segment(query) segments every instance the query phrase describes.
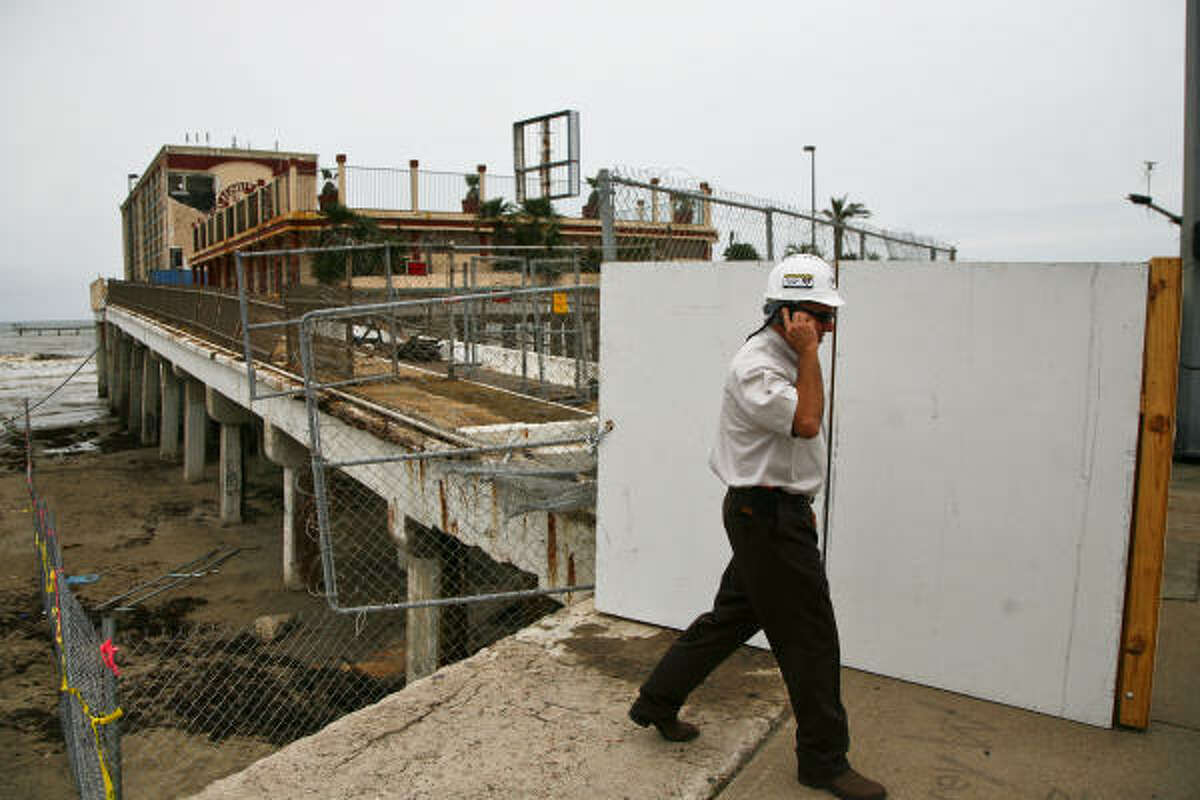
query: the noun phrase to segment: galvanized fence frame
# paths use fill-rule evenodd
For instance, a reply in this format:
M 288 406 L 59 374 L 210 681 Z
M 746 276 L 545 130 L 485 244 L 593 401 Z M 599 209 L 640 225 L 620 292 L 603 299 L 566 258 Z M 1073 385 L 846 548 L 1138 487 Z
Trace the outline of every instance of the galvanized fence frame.
M 555 549 L 555 543 L 525 544 L 527 552 L 507 562 L 501 554 L 494 578 L 481 566 L 487 559 L 462 551 L 452 534 L 433 525 L 418 538 L 476 569 L 461 579 L 470 589 L 409 592 L 403 599 L 395 596 L 405 578 L 385 562 L 398 559 L 406 566 L 420 559 L 422 546 L 405 540 L 403 531 L 390 530 L 400 552 L 390 557 L 378 540 L 350 557 L 343 555 L 348 542 L 379 526 L 378 497 L 395 499 L 407 489 L 381 480 L 340 480 L 351 472 L 419 467 L 417 471 L 459 476 L 472 469 L 471 485 L 490 485 L 493 506 L 502 495 L 507 508 L 549 514 L 594 513 L 594 483 L 585 476 L 595 468 L 594 450 L 602 431 L 573 408 L 575 422 L 565 434 L 560 426 L 530 438 L 528 426 L 518 443 L 501 443 L 427 425 L 405 415 L 405 409 L 386 409 L 435 442 L 429 450 L 394 449 L 383 456 L 331 457 L 324 428 L 336 429 L 339 420 L 320 411 L 329 398 L 362 403 L 348 392 L 399 380 L 400 319 L 443 319 L 443 336 L 436 342 L 445 364 L 443 379 L 470 386 L 484 365 L 479 352 L 484 340 L 485 304 L 510 303 L 522 321 L 512 329 L 512 357 L 520 360 L 514 374 L 520 386 L 500 390 L 507 397 L 541 399 L 548 384 L 563 386 L 563 364 L 570 360 L 575 403 L 593 398 L 596 370 L 590 356 L 597 348 L 585 330 L 584 301 L 599 289 L 582 283 L 580 248 L 564 248 L 558 256 L 540 248 L 439 247 L 450 256 L 446 296 L 349 305 L 307 311 L 299 319 L 255 323 L 243 314 L 242 335 L 251 403 L 281 397 L 305 397 L 322 574 L 320 591 L 332 611 L 344 614 L 457 607 L 577 593 L 592 589 L 591 582 L 575 580 L 574 554 L 568 553 L 567 580 L 545 576 L 534 586 L 528 585 L 532 549 Z M 263 392 L 258 381 L 252 337 L 257 331 L 294 325 L 303 373 L 302 387 Z M 251 306 L 245 278 L 249 259 L 284 255 L 371 252 L 383 265 L 386 297 L 393 298 L 394 252 L 409 250 L 402 244 L 384 242 L 277 251 L 239 252 L 235 260 L 243 312 Z M 365 320 L 383 320 L 389 369 L 358 375 L 351 341 L 356 327 Z M 347 343 L 350 376 L 325 374 L 315 343 L 340 328 Z M 476 279 L 480 265 L 505 263 L 521 288 L 480 290 Z M 550 329 L 542 317 L 558 315 L 558 381 L 548 372 Z M 369 575 L 370 589 L 347 593 L 348 574 Z M 545 275 L 574 275 L 574 284 L 538 286 Z M 355 518 L 352 526 L 339 524 L 339 514 Z M 347 492 L 356 495 L 356 502 L 338 503 Z M 568 467 L 562 466 L 563 451 L 573 451 Z M 550 464 L 539 463 L 538 453 L 549 454 Z M 501 570 L 511 565 L 522 577 Z M 464 537 L 478 543 L 477 531 Z
M 331 471 L 343 472 L 357 468 L 419 463 L 423 475 L 426 468 L 453 470 L 469 459 L 477 467 L 525 458 L 520 467 L 509 471 L 514 476 L 579 474 L 593 468 L 592 463 L 561 470 L 538 464 L 531 454 L 542 450 L 559 455 L 567 448 L 593 460 L 596 446 L 605 429 L 601 428 L 565 436 L 552 434 L 530 441 L 527 428 L 519 444 L 474 444 L 468 439 L 457 438 L 459 445 L 442 449 L 407 452 L 397 451 L 382 455 L 357 458 L 335 458 L 326 454 L 327 439 L 322 429 L 330 423 L 322 419 L 320 405 L 324 391 L 364 382 L 369 378 L 324 383 L 319 379 L 312 343 L 318 325 L 332 321 L 350 319 L 366 314 L 388 314 L 399 310 L 436 304 L 450 310 L 474 301 L 540 297 L 558 293 L 594 291 L 594 287 L 578 286 L 522 289 L 448 296 L 435 301 L 415 300 L 314 311 L 305 314 L 300 323 L 301 356 L 304 367 L 304 393 L 308 418 L 313 480 L 319 526 L 325 596 L 330 608 L 340 613 L 359 614 L 369 612 L 462 605 L 589 591 L 594 584 L 570 582 L 566 585 L 455 594 L 388 602 L 344 603 L 340 587 L 334 518 L 336 510 L 329 487 Z M 585 492 L 579 508 L 595 501 Z
M 272 332 L 298 330 L 300 318 L 278 318 L 262 321 L 251 319 L 256 305 L 261 303 L 248 292 L 246 261 L 258 258 L 328 253 L 354 253 L 377 252 L 381 254 L 385 281 L 384 303 L 339 304 L 322 309 L 355 309 L 355 313 L 333 316 L 328 318 L 373 315 L 386 321 L 392 378 L 399 372 L 399 338 L 394 313 L 406 308 L 448 308 L 448 374 L 453 377 L 460 370 L 470 375 L 477 364 L 478 338 L 476 303 L 536 295 L 504 291 L 480 291 L 476 279 L 479 263 L 515 263 L 519 290 L 535 287 L 540 274 L 573 274 L 575 283 L 546 289 L 546 296 L 597 289 L 581 282 L 582 267 L 581 246 L 557 248 L 563 255 L 547 254 L 546 248 L 531 246 L 419 246 L 428 260 L 433 252 L 447 254 L 454 266 L 447 270 L 446 294 L 463 298 L 448 304 L 443 297 L 398 301 L 399 288 L 393 285 L 394 265 L 401 259 L 394 255 L 411 249 L 401 243 L 385 242 L 265 251 L 239 251 L 236 255 L 237 293 L 241 313 L 240 338 L 247 371 L 250 402 L 300 394 L 299 388 L 260 392 L 256 363 L 269 348 L 254 339 Z M 581 402 L 596 391 L 588 384 L 587 367 L 596 348 L 586 346 L 594 337 L 586 328 L 582 301 L 573 306 L 574 329 L 568 332 L 575 343 L 575 393 Z M 531 302 L 532 326 L 519 326 L 515 332 L 521 344 L 521 375 L 524 391 L 530 378 L 526 369 L 525 347 L 532 343 L 537 360 L 539 385 L 547 383 L 542 343 L 547 332 L 542 328 L 539 304 Z M 353 377 L 343 385 L 352 385 L 363 381 Z M 465 357 L 460 361 L 457 356 L 460 343 Z M 289 344 L 289 353 L 293 334 L 283 333 Z M 459 255 L 467 258 L 460 264 L 454 263 Z M 388 380 L 386 375 L 378 375 L 372 380 Z M 456 333 L 460 329 L 464 332 L 461 341 Z

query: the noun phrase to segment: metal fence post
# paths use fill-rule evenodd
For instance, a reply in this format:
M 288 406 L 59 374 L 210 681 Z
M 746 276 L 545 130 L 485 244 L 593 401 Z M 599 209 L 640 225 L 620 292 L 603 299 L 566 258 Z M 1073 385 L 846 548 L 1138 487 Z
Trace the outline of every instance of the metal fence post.
M 398 337 L 396 323 L 396 315 L 394 309 L 388 313 L 389 332 L 392 367 L 393 376 L 397 376 L 399 371 L 398 354 Z M 384 263 L 386 279 L 386 298 L 389 303 L 394 300 L 394 291 L 391 246 L 389 241 L 384 247 Z
M 249 325 L 248 302 L 245 275 L 245 268 L 242 251 L 238 251 L 235 255 L 236 275 L 237 275 L 240 317 L 245 360 L 247 367 L 247 377 L 249 392 L 249 400 L 253 404 L 256 394 L 255 389 L 256 381 Z
M 606 261 L 617 261 L 617 249 L 615 235 L 613 189 L 609 169 L 602 169 L 598 171 L 597 182 L 597 187 L 599 198 L 599 214 L 601 222 L 602 258 Z
M 541 321 L 540 296 L 531 298 L 533 305 L 535 348 L 538 370 L 538 394 L 545 394 L 545 367 L 543 347 L 543 334 Z
M 574 305 L 575 327 L 574 339 L 575 361 L 575 385 L 577 401 L 584 401 L 583 392 L 583 386 L 584 362 L 583 358 L 584 326 L 584 319 L 582 305 L 583 294 L 581 288 L 581 270 L 578 251 L 572 251 L 572 263 L 575 280 Z
M 449 341 L 447 375 L 450 379 L 455 377 L 455 358 L 456 336 L 455 327 L 456 323 L 454 307 L 455 303 L 447 303 L 448 343 Z M 448 268 L 449 294 L 453 296 L 455 282 L 453 261 L 452 259 Z
M 523 304 L 524 307 L 520 315 L 520 334 L 522 391 L 526 391 L 528 386 L 527 343 L 529 333 L 530 299 L 526 297 Z M 527 288 L 530 279 L 529 272 L 530 268 L 528 254 L 522 256 L 521 269 L 521 289 Z
M 115 800 L 121 800 L 123 795 L 122 786 L 122 766 L 119 721 L 114 720 L 103 727 L 108 744 L 106 761 L 109 765 L 110 778 L 113 785 Z M 106 670 L 105 675 L 106 693 L 113 709 L 119 708 L 118 682 L 115 673 Z M 116 635 L 115 618 L 110 614 L 106 614 L 102 617 L 101 628 L 101 642 L 110 642 Z
M 312 320 L 301 317 L 299 333 L 306 411 L 308 417 L 312 472 L 317 514 L 323 578 L 326 598 L 336 604 L 337 600 L 336 575 L 333 564 L 333 549 L 329 534 L 329 509 L 322 447 L 317 390 L 315 385 L 316 365 L 312 346 L 313 326 Z
M 772 261 L 775 259 L 774 248 L 773 211 L 770 207 L 764 209 L 765 219 L 767 260 Z

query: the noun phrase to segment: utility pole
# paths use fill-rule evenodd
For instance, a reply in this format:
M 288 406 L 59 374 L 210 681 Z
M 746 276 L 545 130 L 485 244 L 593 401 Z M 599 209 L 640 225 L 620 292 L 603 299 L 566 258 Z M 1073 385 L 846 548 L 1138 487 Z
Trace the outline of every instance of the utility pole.
M 1181 257 L 1183 269 L 1183 301 L 1176 438 L 1175 451 L 1177 456 L 1190 459 L 1200 459 L 1200 304 L 1195 293 L 1200 289 L 1200 191 L 1200 0 L 1187 0 L 1185 27 L 1186 42 L 1184 118 L 1184 190 L 1181 232 Z

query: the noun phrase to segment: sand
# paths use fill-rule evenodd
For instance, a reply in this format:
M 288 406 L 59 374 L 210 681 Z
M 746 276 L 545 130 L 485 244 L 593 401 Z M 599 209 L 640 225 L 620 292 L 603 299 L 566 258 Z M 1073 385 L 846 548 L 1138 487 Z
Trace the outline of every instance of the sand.
M 280 545 L 282 494 L 280 471 L 263 460 L 248 458 L 245 524 L 223 527 L 217 518 L 215 464 L 203 483 L 184 485 L 180 466 L 160 461 L 156 447 L 142 448 L 113 425 L 95 424 L 76 429 L 38 432 L 37 489 L 56 515 L 66 571 L 70 574 L 98 573 L 99 581 L 76 589 L 86 609 L 214 548 L 245 547 L 215 573 L 150 601 L 140 621 L 119 622 L 132 627 L 174 612 L 190 622 L 248 626 L 261 614 L 319 610 L 323 602 L 304 592 L 282 592 Z M 0 773 L 0 797 L 59 798 L 76 795 L 62 745 L 57 712 L 57 678 L 47 624 L 38 599 L 28 493 L 19 455 L 8 451 L 0 470 L 0 597 L 0 749 L 7 763 Z M 161 739 L 153 747 L 161 753 L 166 776 L 153 775 L 144 767 L 126 778 L 127 796 L 159 796 L 159 778 L 168 776 L 194 738 L 200 740 L 185 781 L 194 789 L 275 749 L 270 743 L 248 740 L 237 747 L 214 748 L 208 739 L 157 727 L 127 740 L 127 764 L 137 757 L 138 739 Z M 46 455 L 43 451 L 91 442 L 101 442 L 101 451 Z
M 403 688 L 405 681 L 405 611 L 350 616 L 330 611 L 320 593 L 320 558 L 312 541 L 304 537 L 308 591 L 286 591 L 282 583 L 282 470 L 251 452 L 244 460 L 246 483 L 242 524 L 219 522 L 215 462 L 207 465 L 203 483 L 184 484 L 180 465 L 160 460 L 157 447 L 142 447 L 113 423 L 36 433 L 36 486 L 56 517 L 65 571 L 70 575 L 98 574 L 99 580 L 74 588 L 86 610 L 211 552 L 241 549 L 217 571 L 187 582 L 116 616 L 124 787 L 126 798 L 186 796 L 287 744 Z M 42 613 L 22 452 L 0 450 L 0 743 L 7 767 L 0 771 L 0 798 L 61 798 L 75 795 L 57 718 L 58 686 L 48 623 Z M 536 621 L 558 605 L 545 597 L 499 606 L 478 606 L 470 640 L 441 654 L 446 664 Z M 403 577 L 395 568 L 394 544 L 386 532 L 386 503 L 343 534 L 349 545 L 373 556 L 371 579 L 384 582 L 403 597 Z M 263 634 L 262 624 L 267 616 L 287 618 L 276 634 Z M 511 579 L 510 570 L 497 572 L 496 580 Z

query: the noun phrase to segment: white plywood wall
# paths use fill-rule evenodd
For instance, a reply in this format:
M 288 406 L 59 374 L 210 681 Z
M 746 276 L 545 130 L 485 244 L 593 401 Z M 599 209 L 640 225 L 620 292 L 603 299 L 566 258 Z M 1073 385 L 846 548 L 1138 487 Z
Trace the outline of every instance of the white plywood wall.
M 1143 265 L 910 263 L 868 262 L 844 267 L 840 283 L 848 304 L 840 314 L 832 411 L 833 469 L 826 540 L 829 572 L 847 665 L 1104 726 L 1111 719 L 1136 447 L 1146 275 Z M 707 467 L 725 368 L 744 336 L 757 326 L 768 264 L 611 264 L 602 273 L 601 415 L 617 425 L 601 447 L 597 535 L 597 605 L 602 611 L 680 628 L 709 606 L 729 551 L 720 523 L 722 487 Z

